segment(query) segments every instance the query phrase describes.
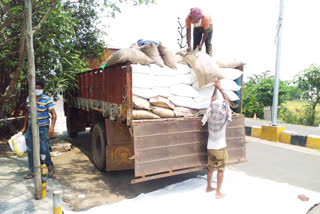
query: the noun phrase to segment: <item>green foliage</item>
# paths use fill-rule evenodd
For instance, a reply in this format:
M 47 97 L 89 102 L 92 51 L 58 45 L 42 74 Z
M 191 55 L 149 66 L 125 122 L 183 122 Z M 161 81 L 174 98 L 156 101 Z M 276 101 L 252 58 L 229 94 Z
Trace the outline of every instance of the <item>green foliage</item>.
M 313 117 L 312 110 L 313 106 L 311 102 L 304 102 L 301 107 L 297 108 L 293 110 L 288 108 L 288 104 L 282 104 L 278 109 L 278 118 L 284 122 L 287 123 L 292 124 L 296 124 L 309 126 L 318 125 L 320 120 L 320 110 L 316 111 L 315 118 L 315 123 L 313 123 Z
M 305 107 L 305 115 L 306 123 L 312 125 L 316 125 L 320 122 L 318 122 L 319 118 L 316 117 L 316 108 L 318 104 L 320 101 L 320 66 L 310 65 L 309 67 L 302 72 L 296 76 L 296 82 L 299 88 L 306 92 L 308 92 L 312 93 L 310 100 L 310 104 Z
M 256 113 L 258 118 L 263 118 L 264 110 L 264 106 L 272 106 L 273 100 L 274 79 L 270 75 L 270 71 L 266 71 L 259 75 L 254 75 L 250 77 L 248 82 L 244 84 L 243 110 L 244 115 L 247 117 L 253 117 L 254 113 Z M 294 91 L 293 86 L 289 86 L 287 82 L 279 80 L 279 94 L 278 99 L 279 97 L 278 104 L 280 105 L 290 98 L 290 94 L 289 91 Z
M 301 124 L 301 117 L 299 117 L 300 113 L 301 112 L 293 112 L 286 106 L 287 105 L 283 103 L 279 106 L 278 111 L 278 118 L 282 121 L 286 123 L 293 124 Z M 298 111 L 300 111 L 299 109 Z
M 64 90 L 66 95 L 69 96 L 75 91 L 76 83 L 76 74 L 87 70 L 87 64 L 88 58 L 92 57 L 96 58 L 102 55 L 106 45 L 101 39 L 104 32 L 98 28 L 98 22 L 100 13 L 114 18 L 116 13 L 120 12 L 119 3 L 132 3 L 135 5 L 154 3 L 150 0 L 131 0 L 125 1 L 117 0 L 112 3 L 108 1 L 84 0 L 75 1 L 71 0 L 65 1 L 56 1 L 54 8 L 38 30 L 34 34 L 34 50 L 37 78 L 45 80 L 45 92 L 49 95 L 56 96 L 58 87 Z M 0 5 L 0 96 L 2 96 L 9 84 L 11 77 L 17 70 L 19 54 L 19 40 L 22 33 L 22 25 L 24 21 L 23 12 L 23 1 L 9 0 L 3 0 Z M 17 107 L 20 110 L 25 104 L 25 100 L 28 94 L 27 81 L 27 63 L 25 63 L 20 78 L 17 83 L 17 87 L 12 96 L 14 96 L 4 109 L 0 105 L 0 110 L 6 110 L 6 116 Z M 49 10 L 52 4 L 52 0 L 32 1 L 33 9 L 33 13 L 32 20 L 34 27 L 40 23 Z M 9 19 L 14 18 L 12 23 Z M 5 8 L 9 8 L 10 13 Z

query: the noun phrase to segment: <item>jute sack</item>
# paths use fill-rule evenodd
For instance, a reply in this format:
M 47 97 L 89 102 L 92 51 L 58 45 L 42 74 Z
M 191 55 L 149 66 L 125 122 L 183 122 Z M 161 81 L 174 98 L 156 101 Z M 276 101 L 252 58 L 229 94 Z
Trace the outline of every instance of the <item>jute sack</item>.
M 141 51 L 136 48 L 124 48 L 126 49 L 121 49 L 112 54 L 108 59 L 106 63 L 108 66 L 119 63 L 123 63 L 129 61 L 133 63 L 142 64 L 151 64 L 153 61 L 145 54 Z
M 165 87 L 155 87 L 153 88 L 152 89 L 152 90 L 155 95 L 154 97 L 157 96 L 165 97 L 166 98 L 170 96 L 170 89 Z
M 232 101 L 236 101 L 240 99 L 236 93 L 232 91 L 225 91 L 228 96 L 231 102 Z
M 175 115 L 173 111 L 169 109 L 165 108 L 158 107 L 154 107 L 152 110 L 153 113 L 161 117 L 162 118 L 173 118 Z
M 175 109 L 175 106 L 169 99 L 159 96 L 155 97 L 154 97 L 150 99 L 150 102 L 152 106 L 160 107 L 170 109 Z
M 134 87 L 132 89 L 132 94 L 143 98 L 150 99 L 152 97 L 154 97 L 158 95 L 159 94 L 155 94 L 153 91 L 153 89 L 144 88 L 140 88 Z
M 198 53 L 197 48 L 195 51 L 189 52 L 184 56 L 184 61 L 191 66 L 196 75 L 198 79 L 199 85 L 200 88 L 207 84 L 213 82 L 215 79 L 220 78 L 218 79 L 223 79 L 223 75 L 219 72 L 219 67 L 211 57 L 205 53 L 199 52 Z
M 160 43 L 158 47 L 159 52 L 164 62 L 164 64 L 173 69 L 177 69 L 177 59 L 174 53 L 170 51 L 167 47 L 163 46 L 161 42 Z
M 140 48 L 141 51 L 147 55 L 150 59 L 154 61 L 155 64 L 161 67 L 164 67 L 164 63 L 162 58 L 161 57 L 157 47 L 155 44 L 151 42 L 141 47 Z
M 219 59 L 217 59 L 216 63 L 220 66 L 218 67 L 225 68 L 236 68 L 240 66 L 246 64 L 242 61 L 234 58 L 232 59 L 233 58 L 229 59 L 225 59 L 221 58 Z
M 137 42 L 132 43 L 129 47 L 132 48 L 139 48 L 139 46 Z
M 176 117 L 192 117 L 199 111 L 190 108 L 182 107 L 178 107 L 174 109 L 174 113 Z
M 219 70 L 222 75 L 223 75 L 225 79 L 234 80 L 238 79 L 242 74 L 242 72 L 240 70 L 232 68 L 220 68 L 220 70 Z
M 133 95 L 132 100 L 133 104 L 133 108 L 137 109 L 141 109 L 150 110 L 151 108 L 150 104 L 148 100 L 138 96 Z
M 144 110 L 134 110 L 132 111 L 133 117 L 133 119 L 158 119 L 161 118 L 157 115 L 151 112 Z
M 170 94 L 176 95 L 179 96 L 191 97 L 195 97 L 199 96 L 199 94 L 198 90 L 197 90 L 191 86 L 186 84 L 176 84 L 178 85 L 171 86 L 170 89 Z
M 189 97 L 185 97 L 173 95 L 170 95 L 168 99 L 177 106 L 190 108 L 195 109 L 199 109 L 199 106 L 198 105 L 193 98 Z

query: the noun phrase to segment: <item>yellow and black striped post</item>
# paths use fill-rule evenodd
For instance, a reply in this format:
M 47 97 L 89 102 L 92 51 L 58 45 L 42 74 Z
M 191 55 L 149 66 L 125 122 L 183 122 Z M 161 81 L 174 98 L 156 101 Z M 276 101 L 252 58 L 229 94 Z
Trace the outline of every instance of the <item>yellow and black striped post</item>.
M 41 194 L 41 198 L 45 198 L 46 196 L 47 185 L 46 184 L 46 167 L 45 160 L 46 156 L 43 154 L 40 155 L 41 169 L 41 181 L 42 185 Z
M 56 191 L 54 191 L 53 194 L 53 214 L 60 214 L 64 213 L 62 211 L 62 191 L 58 190 Z
M 42 190 L 41 197 L 44 198 L 46 197 L 47 186 L 46 183 L 46 164 L 42 164 L 41 167 L 41 176 L 42 180 L 41 178 L 42 184 Z

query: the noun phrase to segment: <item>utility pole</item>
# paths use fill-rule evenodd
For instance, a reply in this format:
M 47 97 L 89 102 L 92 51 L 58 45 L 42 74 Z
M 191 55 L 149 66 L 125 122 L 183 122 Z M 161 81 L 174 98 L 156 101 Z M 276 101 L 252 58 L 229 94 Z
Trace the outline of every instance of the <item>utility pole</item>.
M 25 30 L 26 36 L 26 45 L 28 57 L 28 76 L 29 92 L 29 96 L 31 116 L 32 137 L 33 139 L 33 153 L 34 171 L 35 177 L 34 175 L 35 189 L 35 199 L 41 199 L 41 192 L 42 188 L 41 181 L 40 156 L 39 128 L 37 117 L 37 111 L 35 91 L 35 72 L 34 51 L 33 44 L 32 21 L 32 0 L 24 0 L 25 8 L 26 32 Z
M 280 9 L 278 21 L 277 30 L 276 41 L 277 45 L 276 58 L 275 72 L 274 81 L 274 91 L 273 96 L 272 115 L 272 126 L 277 126 L 277 113 L 278 101 L 279 81 L 279 75 L 280 63 L 281 43 L 282 31 L 283 11 L 283 0 L 280 0 Z

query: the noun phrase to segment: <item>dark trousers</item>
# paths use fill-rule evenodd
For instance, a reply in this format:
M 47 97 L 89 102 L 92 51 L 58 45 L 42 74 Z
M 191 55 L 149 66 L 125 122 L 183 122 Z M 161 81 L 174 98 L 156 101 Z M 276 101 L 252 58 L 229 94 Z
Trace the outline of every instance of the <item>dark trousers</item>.
M 197 28 L 193 28 L 193 49 L 196 49 L 197 47 L 200 43 L 203 36 L 204 30 L 204 28 L 202 27 L 195 27 Z M 212 45 L 211 43 L 213 30 L 213 26 L 211 24 L 210 27 L 208 31 L 208 35 L 205 41 L 206 53 L 211 56 L 212 56 Z
M 41 127 L 39 128 L 40 146 L 40 154 L 44 154 L 46 155 L 45 162 L 47 167 L 52 166 L 53 166 L 53 162 L 51 161 L 51 157 L 49 147 L 49 137 L 47 133 L 49 128 L 48 126 L 44 126 L 46 127 Z M 34 172 L 33 157 L 33 144 L 31 127 L 29 125 L 25 134 L 26 141 L 28 154 L 28 160 L 29 168 L 31 172 Z

